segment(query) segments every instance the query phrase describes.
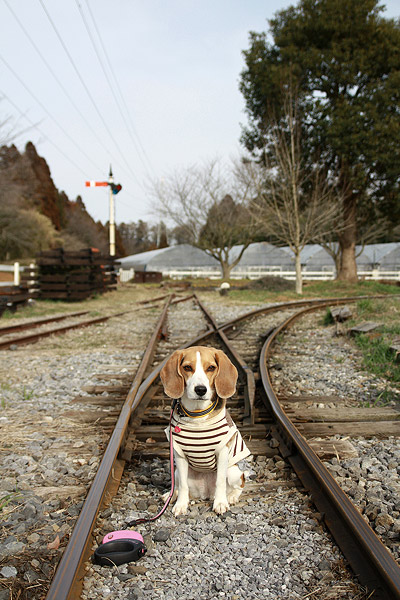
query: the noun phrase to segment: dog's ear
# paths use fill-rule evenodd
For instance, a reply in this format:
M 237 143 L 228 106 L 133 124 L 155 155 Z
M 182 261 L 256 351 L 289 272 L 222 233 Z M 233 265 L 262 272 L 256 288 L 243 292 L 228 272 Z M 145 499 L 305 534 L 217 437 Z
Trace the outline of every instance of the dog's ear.
M 183 351 L 177 350 L 171 356 L 161 370 L 160 376 L 166 395 L 175 399 L 181 398 L 184 392 L 184 379 L 180 372 L 179 366 L 183 355 Z
M 229 359 L 224 352 L 216 349 L 215 352 L 215 356 L 218 367 L 218 371 L 214 381 L 215 386 L 218 396 L 222 398 L 230 398 L 235 392 L 238 373 L 236 368 Z

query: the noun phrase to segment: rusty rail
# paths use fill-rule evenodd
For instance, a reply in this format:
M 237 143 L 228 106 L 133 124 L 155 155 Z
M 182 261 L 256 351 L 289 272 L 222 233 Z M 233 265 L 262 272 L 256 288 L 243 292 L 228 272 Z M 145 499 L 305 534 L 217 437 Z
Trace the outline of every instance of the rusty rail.
M 76 600 L 80 594 L 80 588 L 77 575 L 81 571 L 83 563 L 89 557 L 89 546 L 92 539 L 92 532 L 96 518 L 106 493 L 110 481 L 116 469 L 122 472 L 122 465 L 117 463 L 119 450 L 126 435 L 130 417 L 135 403 L 138 390 L 147 369 L 152 360 L 157 340 L 166 318 L 170 299 L 168 299 L 154 329 L 145 353 L 128 394 L 109 442 L 72 534 L 71 538 L 65 550 L 47 595 L 47 600 Z
M 392 556 L 363 518 L 346 494 L 342 490 L 283 410 L 273 390 L 267 367 L 267 362 L 271 348 L 277 336 L 284 330 L 293 324 L 295 320 L 312 311 L 321 308 L 323 304 L 316 307 L 307 308 L 293 315 L 270 333 L 265 342 L 260 357 L 260 372 L 266 396 L 265 403 L 274 416 L 277 426 L 280 452 L 290 463 L 305 487 L 311 494 L 312 500 L 323 515 L 325 523 L 350 564 L 359 581 L 363 584 L 374 599 L 381 600 L 400 600 L 400 568 Z
M 255 393 L 256 387 L 254 373 L 234 347 L 226 335 L 223 329 L 225 326 L 219 326 L 213 317 L 195 294 L 195 298 L 210 324 L 220 339 L 223 346 L 238 370 L 239 374 L 239 380 L 244 383 L 244 424 L 254 425 L 254 415 Z
M 76 317 L 81 316 L 88 313 L 90 311 L 80 311 L 65 314 L 53 317 L 47 317 L 26 323 L 21 323 L 13 325 L 6 327 L 0 327 L 0 335 L 3 335 L 17 331 L 22 331 L 28 329 L 39 327 L 44 324 L 58 321 Z
M 173 297 L 169 297 L 157 324 L 121 412 L 114 430 L 67 547 L 60 562 L 47 596 L 45 600 L 77 600 L 80 596 L 83 565 L 90 555 L 90 545 L 96 518 L 106 494 L 110 491 L 114 477 L 117 485 L 122 474 L 124 461 L 119 458 L 119 452 L 126 439 L 130 419 L 138 408 L 147 391 L 156 381 L 162 368 L 168 357 L 144 378 L 152 359 L 158 335 L 165 329 L 165 322 L 169 305 Z M 181 347 L 187 347 L 204 343 L 212 336 L 218 336 L 234 362 L 244 369 L 245 381 L 249 383 L 249 371 L 254 382 L 254 374 L 245 364 L 226 336 L 225 331 L 241 321 L 261 314 L 300 306 L 312 306 L 306 310 L 315 310 L 334 303 L 338 304 L 357 300 L 361 297 L 310 301 L 304 301 L 279 304 L 259 309 L 219 326 L 194 294 L 194 299 L 205 312 L 210 325 L 209 329 Z M 400 570 L 389 554 L 372 531 L 374 538 L 386 553 L 387 571 L 395 580 L 394 588 L 389 587 L 391 595 L 374 595 L 374 598 L 389 599 L 393 598 L 400 599 L 397 584 L 397 577 Z M 293 460 L 293 466 L 299 468 L 299 452 L 292 456 L 294 444 L 289 436 L 282 432 L 281 448 L 283 455 Z M 263 383 L 269 394 L 270 383 L 264 357 L 260 362 Z M 317 477 L 312 492 L 316 505 L 319 488 L 323 483 L 323 479 Z M 274 336 L 268 339 L 263 348 L 263 357 L 274 339 L 283 326 L 274 331 Z M 310 489 L 314 475 L 312 471 L 308 476 L 304 475 L 305 485 Z M 364 525 L 368 527 L 352 504 L 347 500 Z M 299 447 L 309 446 L 296 429 L 297 434 L 303 440 Z M 347 534 L 347 526 L 344 526 L 344 538 Z M 314 453 L 309 449 L 319 463 L 324 468 Z M 288 430 L 295 427 L 289 422 Z M 360 573 L 356 564 L 356 575 Z M 191 299 L 190 296 L 178 301 Z M 337 485 L 328 473 L 328 477 Z M 328 527 L 330 520 L 326 517 Z
M 71 330 L 89 326 L 107 321 L 111 318 L 123 315 L 130 311 L 125 311 L 101 317 L 94 318 L 86 321 L 82 321 L 75 324 L 57 328 L 46 331 L 19 337 L 0 342 L 0 350 L 4 350 L 14 345 L 17 346 L 33 343 L 45 337 L 48 337 L 52 335 L 59 335 Z
M 158 337 L 164 328 L 168 309 L 172 299 L 170 295 L 159 318 L 154 331 L 121 411 L 120 415 L 80 514 L 73 531 L 72 535 L 59 564 L 45 600 L 75 600 L 80 597 L 84 562 L 90 557 L 90 546 L 92 539 L 92 533 L 99 510 L 106 495 L 113 484 L 113 476 L 117 481 L 117 485 L 123 471 L 124 461 L 119 458 L 119 451 L 125 442 L 131 417 L 140 404 L 147 390 L 156 380 L 162 367 L 167 359 L 160 364 L 144 379 L 145 374 L 152 360 Z M 216 333 L 215 327 L 210 327 L 207 331 L 187 343 L 186 347 L 200 344 Z M 183 300 L 189 300 L 193 296 L 189 296 Z

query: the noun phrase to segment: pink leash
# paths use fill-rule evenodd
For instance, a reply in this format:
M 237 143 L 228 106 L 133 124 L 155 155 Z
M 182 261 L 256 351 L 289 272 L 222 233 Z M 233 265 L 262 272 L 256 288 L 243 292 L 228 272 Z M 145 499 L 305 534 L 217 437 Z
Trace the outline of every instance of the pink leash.
M 164 513 L 168 506 L 174 493 L 175 485 L 174 469 L 173 450 L 172 422 L 172 418 L 175 407 L 177 403 L 177 399 L 173 400 L 169 422 L 169 432 L 170 454 L 170 462 L 171 484 L 171 489 L 168 497 L 163 507 L 157 515 L 153 517 L 136 519 L 131 521 L 127 523 L 123 529 L 126 529 L 143 523 L 155 521 L 157 519 Z
M 157 515 L 153 517 L 136 519 L 129 522 L 120 530 L 114 531 L 108 534 L 103 538 L 102 542 L 95 551 L 92 557 L 93 562 L 102 566 L 113 566 L 136 561 L 145 555 L 147 550 L 142 535 L 136 531 L 128 530 L 128 528 L 143 523 L 155 521 L 164 513 L 170 502 L 174 492 L 175 485 L 173 451 L 172 418 L 177 400 L 173 400 L 169 422 L 170 461 L 171 481 L 171 490 L 167 499 L 163 507 Z

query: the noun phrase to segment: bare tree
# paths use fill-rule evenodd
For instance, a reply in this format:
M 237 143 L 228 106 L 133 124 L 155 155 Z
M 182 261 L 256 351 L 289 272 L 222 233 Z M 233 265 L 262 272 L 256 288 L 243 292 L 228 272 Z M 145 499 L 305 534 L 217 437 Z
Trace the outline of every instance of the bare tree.
M 323 167 L 315 164 L 312 172 L 306 170 L 302 156 L 301 137 L 301 125 L 297 100 L 288 87 L 285 104 L 285 118 L 276 123 L 270 134 L 268 147 L 264 153 L 265 159 L 263 164 L 244 161 L 238 170 L 246 181 L 253 183 L 253 198 L 249 207 L 253 217 L 266 234 L 279 243 L 288 245 L 294 255 L 296 275 L 296 293 L 302 294 L 301 251 L 307 243 L 321 243 L 322 239 L 330 239 L 333 231 L 338 228 L 337 219 L 341 198 L 341 194 L 334 182 L 330 181 Z
M 160 216 L 172 222 L 189 243 L 201 248 L 220 263 L 223 278 L 229 278 L 231 270 L 240 260 L 245 250 L 254 238 L 254 231 L 252 227 L 250 214 L 247 209 L 249 199 L 250 185 L 242 177 L 238 177 L 234 165 L 224 166 L 220 160 L 212 160 L 200 166 L 183 169 L 159 180 L 151 183 L 150 191 L 155 201 L 155 212 Z M 239 252 L 233 256 L 231 249 L 240 244 Z

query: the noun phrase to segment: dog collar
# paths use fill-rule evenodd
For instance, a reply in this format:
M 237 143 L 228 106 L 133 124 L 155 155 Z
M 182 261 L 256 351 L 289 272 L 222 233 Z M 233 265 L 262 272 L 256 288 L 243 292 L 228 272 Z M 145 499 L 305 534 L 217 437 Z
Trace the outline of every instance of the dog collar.
M 177 409 L 180 416 L 187 416 L 193 418 L 197 418 L 202 417 L 208 415 L 213 412 L 216 407 L 220 398 L 216 397 L 213 403 L 207 408 L 203 410 L 190 411 L 184 407 L 180 400 L 178 400 Z

